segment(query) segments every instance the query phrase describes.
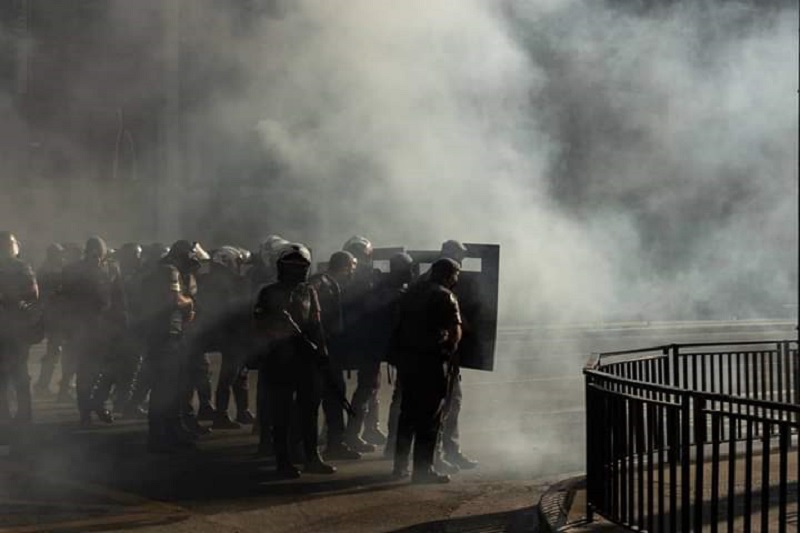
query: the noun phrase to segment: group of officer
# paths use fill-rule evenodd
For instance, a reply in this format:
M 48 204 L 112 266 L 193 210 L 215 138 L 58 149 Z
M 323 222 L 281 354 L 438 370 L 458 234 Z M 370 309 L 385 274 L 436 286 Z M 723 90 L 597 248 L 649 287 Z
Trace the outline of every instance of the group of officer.
M 454 291 L 466 249 L 458 240 L 443 243 L 441 257 L 420 277 L 410 255 L 400 252 L 391 257 L 388 274 L 373 270 L 373 246 L 365 237 L 355 236 L 331 256 L 324 271 L 311 276 L 312 257 L 307 247 L 272 235 L 253 253 L 236 246 L 223 246 L 207 253 L 199 243 L 180 239 L 171 246 L 129 243 L 111 251 L 101 237 L 91 237 L 84 246 L 52 244 L 38 272 L 20 258 L 20 244 L 12 233 L 0 231 L 0 421 L 31 422 L 31 384 L 27 368 L 29 347 L 46 338 L 47 346 L 35 391 L 47 395 L 58 359 L 62 369 L 58 401 L 72 401 L 72 379 L 82 426 L 114 422 L 114 414 L 148 420 L 148 450 L 169 453 L 193 448 L 197 439 L 213 430 L 235 429 L 250 424 L 259 436 L 259 455 L 274 456 L 278 474 L 296 478 L 302 472 L 330 474 L 337 470 L 325 460 L 355 460 L 383 445 L 385 457 L 394 459 L 393 475 L 420 483 L 446 483 L 452 473 L 478 465 L 459 451 L 458 422 L 461 400 L 458 350 L 463 320 Z M 386 436 L 380 429 L 378 397 L 383 361 L 397 370 Z M 249 408 L 248 371 L 259 370 L 256 415 Z M 221 353 L 221 369 L 213 395 L 208 353 Z M 345 371 L 357 371 L 357 386 L 350 399 L 346 396 Z M 324 454 L 320 453 L 318 421 L 320 404 L 325 415 Z M 235 404 L 235 416 L 229 416 L 231 396 Z M 413 470 L 408 468 L 413 446 Z M 12 396 L 17 409 L 12 419 Z

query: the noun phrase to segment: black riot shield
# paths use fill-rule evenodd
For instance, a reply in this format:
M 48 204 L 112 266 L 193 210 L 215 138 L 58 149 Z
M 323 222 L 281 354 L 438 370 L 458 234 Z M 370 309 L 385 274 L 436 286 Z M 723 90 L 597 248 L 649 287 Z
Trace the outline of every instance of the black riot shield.
M 377 279 L 389 273 L 389 261 L 394 254 L 399 253 L 406 252 L 406 248 L 402 246 L 395 246 L 393 247 L 388 247 L 374 248 L 372 257 L 373 261 L 373 268 Z M 316 265 L 316 272 L 326 272 L 328 268 L 328 261 L 323 262 L 318 262 Z
M 495 349 L 497 333 L 500 246 L 491 244 L 474 244 L 466 243 L 467 253 L 463 262 L 459 282 L 453 291 L 458 298 L 463 320 L 463 336 L 459 350 L 461 367 L 489 371 L 494 370 Z M 441 257 L 440 251 L 414 250 L 407 252 L 414 258 L 416 268 L 424 275 L 434 261 Z

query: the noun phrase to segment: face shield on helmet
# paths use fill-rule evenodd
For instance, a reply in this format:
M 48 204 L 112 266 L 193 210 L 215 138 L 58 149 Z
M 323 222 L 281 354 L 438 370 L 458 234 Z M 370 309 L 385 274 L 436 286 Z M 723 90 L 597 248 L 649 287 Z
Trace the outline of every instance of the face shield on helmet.
M 297 283 L 306 281 L 311 267 L 311 253 L 305 245 L 298 243 L 290 243 L 281 250 L 277 259 L 278 279 L 283 282 Z
M 109 251 L 106 243 L 100 236 L 93 236 L 87 240 L 84 251 L 84 257 L 89 260 L 104 261 L 108 256 Z
M 259 246 L 259 258 L 266 266 L 274 266 L 277 259 L 281 251 L 285 246 L 290 245 L 289 241 L 277 235 L 271 235 Z
M 240 250 L 231 246 L 223 246 L 218 249 L 213 251 L 211 255 L 211 259 L 212 263 L 222 266 L 231 271 L 239 273 L 242 262 L 242 255 Z
M 172 246 L 166 258 L 172 261 L 180 270 L 190 272 L 198 270 L 204 263 L 210 260 L 210 256 L 202 247 L 199 242 L 190 242 L 186 240 L 178 240 Z
M 235 248 L 240 252 L 241 263 L 244 265 L 248 265 L 252 263 L 252 255 L 251 251 L 240 247 Z
M 343 245 L 343 250 L 349 252 L 358 260 L 359 268 L 371 268 L 372 263 L 373 245 L 369 240 L 362 236 L 353 236 Z
M 5 258 L 17 258 L 20 253 L 20 248 L 18 240 L 13 233 L 5 231 L 0 232 L 0 257 Z
M 139 269 L 143 260 L 143 247 L 137 243 L 128 242 L 122 245 L 116 253 L 115 255 L 123 272 L 132 272 Z

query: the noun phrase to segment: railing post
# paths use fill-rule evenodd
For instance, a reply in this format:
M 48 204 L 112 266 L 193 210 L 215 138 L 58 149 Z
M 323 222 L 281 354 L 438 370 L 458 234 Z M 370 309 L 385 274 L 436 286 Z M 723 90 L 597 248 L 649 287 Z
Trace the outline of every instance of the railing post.
M 600 411 L 599 401 L 593 401 L 591 390 L 591 376 L 585 373 L 586 428 L 586 462 L 587 480 L 586 517 L 589 522 L 593 522 L 593 512 L 592 508 L 594 495 L 597 494 L 596 487 L 596 483 L 600 480 L 595 469 L 600 467 L 596 459 L 597 453 L 596 446 L 593 423 L 596 419 L 600 419 Z
M 679 349 L 678 345 L 674 344 L 670 346 L 670 356 L 672 367 L 673 373 L 673 377 L 672 386 L 679 387 L 681 386 L 680 378 L 679 357 Z

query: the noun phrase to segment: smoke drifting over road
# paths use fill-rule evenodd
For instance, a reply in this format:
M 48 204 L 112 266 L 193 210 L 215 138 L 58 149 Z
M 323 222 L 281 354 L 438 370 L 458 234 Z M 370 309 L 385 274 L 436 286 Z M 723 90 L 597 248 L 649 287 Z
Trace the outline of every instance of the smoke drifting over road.
M 168 2 L 117 2 L 108 15 L 108 23 L 125 29 L 126 40 L 148 50 L 139 63 L 169 64 L 169 27 L 180 27 L 182 81 L 181 176 L 166 176 L 171 187 L 160 187 L 190 204 L 158 200 L 163 233 L 159 238 L 172 239 L 176 228 L 210 240 L 246 239 L 248 245 L 273 232 L 309 242 L 322 258 L 353 233 L 363 233 L 378 243 L 434 247 L 447 238 L 502 243 L 502 316 L 509 321 L 579 321 L 601 319 L 773 316 L 796 299 L 797 89 L 797 6 L 761 8 L 759 2 L 674 2 L 646 9 L 633 2 L 440 0 L 436 2 L 355 0 L 344 6 L 321 0 L 238 4 L 211 1 L 182 2 L 181 12 L 169 15 Z M 79 68 L 80 93 L 124 91 L 125 105 L 136 107 L 158 99 L 170 83 L 154 75 L 124 76 L 125 83 Z M 152 143 L 138 157 L 158 159 L 166 144 Z M 137 220 L 153 216 L 151 207 L 136 206 L 125 216 Z M 125 235 L 122 223 L 113 238 L 149 238 L 144 234 Z M 85 219 L 81 231 L 92 232 Z

